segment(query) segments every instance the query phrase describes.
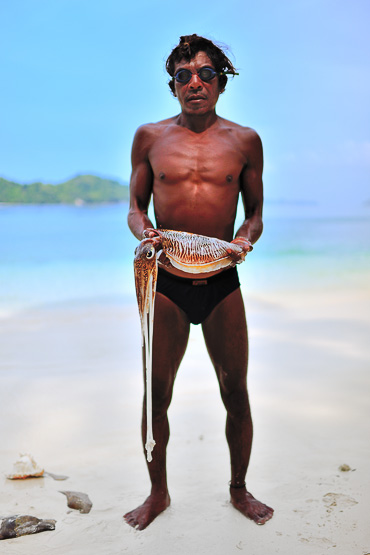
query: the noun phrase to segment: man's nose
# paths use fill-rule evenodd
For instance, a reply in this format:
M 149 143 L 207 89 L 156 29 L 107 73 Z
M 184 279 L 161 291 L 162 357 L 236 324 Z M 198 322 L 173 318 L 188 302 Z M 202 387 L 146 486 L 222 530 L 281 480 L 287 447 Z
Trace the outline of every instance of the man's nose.
M 202 81 L 197 73 L 193 73 L 191 79 L 189 83 L 190 88 L 195 89 L 201 89 L 202 87 Z

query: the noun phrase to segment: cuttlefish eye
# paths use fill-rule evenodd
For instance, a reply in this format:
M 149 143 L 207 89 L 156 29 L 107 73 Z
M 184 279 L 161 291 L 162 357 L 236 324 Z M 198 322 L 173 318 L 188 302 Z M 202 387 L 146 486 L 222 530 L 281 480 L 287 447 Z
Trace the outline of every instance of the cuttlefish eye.
M 154 247 L 150 247 L 152 248 L 146 253 L 146 258 L 148 259 L 152 259 L 155 253 L 155 251 Z

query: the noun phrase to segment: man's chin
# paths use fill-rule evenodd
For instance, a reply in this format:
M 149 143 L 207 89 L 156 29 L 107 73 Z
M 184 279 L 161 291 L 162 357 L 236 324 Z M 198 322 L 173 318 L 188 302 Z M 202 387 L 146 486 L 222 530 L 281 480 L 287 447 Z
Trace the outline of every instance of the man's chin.
M 190 104 L 187 104 L 185 110 L 182 110 L 189 115 L 203 115 L 208 113 L 212 111 L 210 108 L 202 103 L 194 103 Z

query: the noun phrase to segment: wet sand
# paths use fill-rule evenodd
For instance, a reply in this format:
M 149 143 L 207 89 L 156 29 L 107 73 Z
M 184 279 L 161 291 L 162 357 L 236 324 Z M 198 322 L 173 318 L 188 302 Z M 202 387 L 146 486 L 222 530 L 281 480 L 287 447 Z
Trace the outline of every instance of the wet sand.
M 370 552 L 369 512 L 370 408 L 369 399 L 370 323 L 370 293 L 365 288 L 354 291 L 333 289 L 326 291 L 277 292 L 262 296 L 244 294 L 250 333 L 249 385 L 255 430 L 255 436 L 247 486 L 255 496 L 275 508 L 275 517 L 262 528 L 247 520 L 232 507 L 228 499 L 229 462 L 224 430 L 225 416 L 216 381 L 199 328 L 193 326 L 189 346 L 179 372 L 170 413 L 171 437 L 168 454 L 168 478 L 173 505 L 142 533 L 130 528 L 121 516 L 143 502 L 150 487 L 139 437 L 141 411 L 142 383 L 139 321 L 136 306 L 59 305 L 25 312 L 0 320 L 0 403 L 2 414 L 0 425 L 0 478 L 1 484 L 0 515 L 27 514 L 57 521 L 56 530 L 0 542 L 0 553 L 36 555 L 110 555 L 209 554 L 221 555 L 244 552 L 253 555 L 291 554 L 364 554 Z M 58 482 L 48 477 L 13 483 L 5 478 L 20 452 L 30 452 L 47 471 L 69 476 L 68 481 Z M 89 515 L 70 510 L 60 489 L 87 493 L 94 504 Z M 345 473 L 338 469 L 342 463 L 354 470 Z

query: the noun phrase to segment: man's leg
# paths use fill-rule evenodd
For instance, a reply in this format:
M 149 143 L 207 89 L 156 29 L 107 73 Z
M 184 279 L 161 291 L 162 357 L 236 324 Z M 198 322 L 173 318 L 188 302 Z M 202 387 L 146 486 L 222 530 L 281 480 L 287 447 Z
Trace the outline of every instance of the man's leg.
M 226 435 L 230 451 L 231 469 L 231 479 L 230 492 L 232 504 L 246 516 L 259 524 L 263 524 L 272 517 L 273 509 L 258 501 L 248 492 L 245 486 L 245 479 L 250 457 L 253 433 L 253 429 L 246 380 L 248 359 L 248 345 L 247 330 L 244 307 L 240 289 L 237 289 L 223 300 L 212 312 L 202 325 L 205 340 L 210 357 L 215 368 L 220 387 L 221 396 L 227 412 Z
M 128 524 L 141 530 L 145 528 L 163 511 L 170 505 L 170 499 L 167 485 L 166 468 L 166 449 L 169 437 L 169 426 L 167 412 L 172 396 L 174 382 L 178 368 L 185 352 L 189 336 L 190 324 L 184 313 L 171 300 L 157 292 L 155 303 L 153 340 L 153 374 L 152 378 L 153 406 L 153 435 L 156 442 L 153 452 L 153 460 L 147 465 L 151 482 L 151 494 L 142 505 L 125 515 L 124 518 Z M 144 397 L 142 428 L 143 445 L 146 441 L 146 401 Z

